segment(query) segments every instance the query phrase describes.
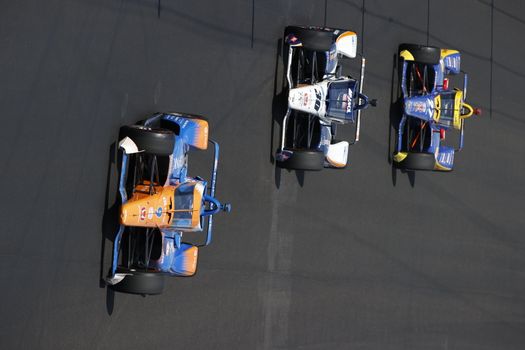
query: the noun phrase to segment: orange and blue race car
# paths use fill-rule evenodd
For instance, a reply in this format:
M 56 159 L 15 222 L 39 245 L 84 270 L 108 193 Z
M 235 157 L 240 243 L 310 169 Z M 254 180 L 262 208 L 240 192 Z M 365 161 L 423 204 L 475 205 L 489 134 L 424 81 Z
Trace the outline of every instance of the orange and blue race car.
M 157 113 L 137 125 L 121 127 L 119 147 L 120 169 L 119 189 L 121 200 L 119 229 L 114 240 L 112 266 L 106 281 L 112 288 L 118 291 L 137 294 L 159 294 L 164 290 L 164 276 L 193 276 L 196 272 L 199 248 L 210 244 L 212 237 L 213 216 L 221 211 L 229 212 L 232 207 L 228 204 L 221 204 L 215 197 L 219 149 L 218 143 L 208 139 L 209 126 L 207 120 L 200 116 L 178 113 Z M 188 152 L 193 149 L 206 150 L 209 144 L 213 145 L 214 157 L 210 184 L 201 177 L 188 177 Z M 200 243 L 196 241 L 197 232 L 203 232 Z
M 454 155 L 463 148 L 464 130 L 465 119 L 481 113 L 480 109 L 474 108 L 466 102 L 468 79 L 468 75 L 460 69 L 461 56 L 458 51 L 414 44 L 400 44 L 399 49 L 399 55 L 402 66 L 400 79 L 403 102 L 403 113 L 397 129 L 397 141 L 396 148 L 393 158 L 394 164 L 399 168 L 409 170 L 421 170 L 452 171 L 454 163 Z M 455 129 L 459 136 L 459 140 L 455 146 L 445 144 L 446 133 Z M 450 88 L 450 80 L 456 76 L 460 77 L 463 73 L 462 88 Z

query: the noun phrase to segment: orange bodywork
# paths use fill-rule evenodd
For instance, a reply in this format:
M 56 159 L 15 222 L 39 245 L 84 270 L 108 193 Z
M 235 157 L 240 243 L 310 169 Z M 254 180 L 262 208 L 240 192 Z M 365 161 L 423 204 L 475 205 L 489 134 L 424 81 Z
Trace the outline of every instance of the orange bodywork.
M 195 119 L 197 120 L 193 120 L 197 125 L 198 132 L 196 132 L 194 141 L 193 142 L 194 147 L 195 147 L 202 150 L 206 150 L 208 146 L 208 122 L 204 120 Z
M 200 213 L 203 193 L 197 182 L 193 194 L 193 203 L 192 207 L 183 209 L 175 207 L 176 200 L 175 199 L 177 186 L 161 186 L 157 185 L 153 186 L 153 194 L 149 195 L 150 185 L 147 183 L 136 186 L 133 195 L 121 208 L 120 219 L 120 223 L 126 226 L 149 227 L 159 227 L 157 228 L 170 227 L 177 228 L 176 222 L 173 222 L 177 212 L 183 212 L 188 213 L 191 218 L 191 227 L 185 226 L 182 230 L 186 229 L 190 230 L 199 226 L 200 222 Z
M 339 36 L 336 40 L 337 41 L 338 41 L 343 38 L 349 36 L 356 36 L 356 33 L 351 31 L 347 31 L 345 32 L 340 35 Z
M 198 254 L 198 247 L 194 246 L 190 248 L 182 251 L 181 255 L 176 257 L 175 259 L 181 259 L 183 263 L 179 265 L 177 273 L 184 276 L 193 276 L 195 273 L 197 268 Z

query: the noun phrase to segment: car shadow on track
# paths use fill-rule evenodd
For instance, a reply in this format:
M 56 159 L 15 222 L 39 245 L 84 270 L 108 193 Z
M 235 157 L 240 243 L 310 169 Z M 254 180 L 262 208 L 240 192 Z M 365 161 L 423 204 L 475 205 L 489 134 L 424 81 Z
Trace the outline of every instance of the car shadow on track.
M 270 146 L 270 163 L 274 166 L 275 172 L 274 177 L 276 189 L 280 188 L 282 173 L 283 169 L 277 166 L 275 156 L 276 151 L 280 148 L 282 122 L 288 106 L 287 97 L 287 89 L 284 71 L 283 39 L 278 39 L 277 42 L 275 64 L 274 87 L 272 105 L 271 131 Z M 295 172 L 296 177 L 299 185 L 303 188 L 305 179 L 305 171 L 297 170 L 285 170 L 289 172 Z
M 113 313 L 115 293 L 113 289 L 107 287 L 104 279 L 108 274 L 111 265 L 112 247 L 119 224 L 118 185 L 118 174 L 117 163 L 118 153 L 115 141 L 109 146 L 107 180 L 104 207 L 104 211 L 101 230 L 100 274 L 99 277 L 99 284 L 100 288 L 106 288 L 106 309 L 109 315 Z M 109 259 L 106 255 L 110 257 Z
M 397 183 L 397 176 L 398 172 L 406 174 L 409 182 L 412 187 L 415 187 L 416 172 L 404 170 L 396 167 L 392 157 L 396 146 L 398 129 L 401 119 L 403 111 L 402 108 L 402 98 L 400 80 L 401 82 L 400 71 L 401 73 L 398 60 L 398 55 L 394 53 L 393 58 L 391 85 L 391 97 L 389 115 L 390 123 L 388 137 L 388 152 L 387 157 L 388 161 L 391 166 L 391 173 L 393 186 L 395 187 Z

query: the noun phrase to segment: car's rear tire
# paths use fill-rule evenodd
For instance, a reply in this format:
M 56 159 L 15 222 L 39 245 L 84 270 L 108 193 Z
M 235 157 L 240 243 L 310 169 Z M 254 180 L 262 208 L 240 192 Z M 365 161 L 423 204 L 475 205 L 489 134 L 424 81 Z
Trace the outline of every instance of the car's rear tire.
M 127 272 L 124 273 L 131 273 L 120 282 L 112 286 L 114 290 L 125 293 L 147 295 L 157 295 L 163 292 L 165 284 L 165 276 L 157 272 L 147 272 L 133 271 Z
M 333 29 L 307 26 L 287 26 L 285 29 L 285 36 L 291 33 L 298 37 L 302 44 L 305 49 L 317 51 L 328 51 L 333 43 L 334 39 Z
M 324 153 L 318 150 L 304 149 L 296 149 L 291 151 L 293 152 L 289 158 L 281 161 L 278 159 L 277 164 L 279 167 L 293 170 L 297 170 L 318 171 L 323 169 L 324 165 Z
M 403 43 L 399 47 L 399 52 L 406 50 L 410 52 L 414 58 L 414 61 L 419 63 L 428 64 L 434 65 L 439 63 L 441 55 L 441 50 L 437 47 Z
M 172 131 L 165 129 L 147 127 L 140 125 L 130 125 L 121 127 L 121 138 L 128 137 L 134 141 L 139 150 L 144 150 L 146 153 L 163 156 L 170 156 L 173 152 L 175 139 Z
M 435 157 L 433 153 L 408 152 L 407 157 L 397 164 L 399 168 L 407 170 L 422 170 L 431 171 L 435 169 Z

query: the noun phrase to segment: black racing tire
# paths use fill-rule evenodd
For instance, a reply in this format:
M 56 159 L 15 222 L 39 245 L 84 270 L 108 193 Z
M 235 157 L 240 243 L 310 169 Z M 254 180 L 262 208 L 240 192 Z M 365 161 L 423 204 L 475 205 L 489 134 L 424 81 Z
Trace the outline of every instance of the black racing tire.
M 173 132 L 166 129 L 145 127 L 141 125 L 130 125 L 121 127 L 121 138 L 128 137 L 134 141 L 139 150 L 143 150 L 147 153 L 162 156 L 170 156 L 173 152 L 175 137 Z
M 402 161 L 396 164 L 399 168 L 407 170 L 422 170 L 431 171 L 435 169 L 435 162 L 436 162 L 434 154 L 430 153 L 418 152 L 408 152 L 407 157 Z
M 157 295 L 163 292 L 165 284 L 165 277 L 163 274 L 156 272 L 145 272 L 133 271 L 120 282 L 110 287 L 116 291 L 125 293 L 147 295 Z
M 282 168 L 293 170 L 297 170 L 318 171 L 323 169 L 324 165 L 324 154 L 321 150 L 301 149 L 293 149 L 292 151 L 293 153 L 291 157 L 283 161 L 277 161 L 277 165 Z
M 330 48 L 334 41 L 334 29 L 328 28 L 324 28 L 308 26 L 287 26 L 285 29 L 285 38 L 288 34 L 292 33 L 297 36 L 302 43 L 303 48 L 310 50 L 317 51 L 326 51 L 330 50 Z
M 434 65 L 439 63 L 441 56 L 441 49 L 437 47 L 403 43 L 399 47 L 399 52 L 406 50 L 410 52 L 414 57 L 415 62 Z

